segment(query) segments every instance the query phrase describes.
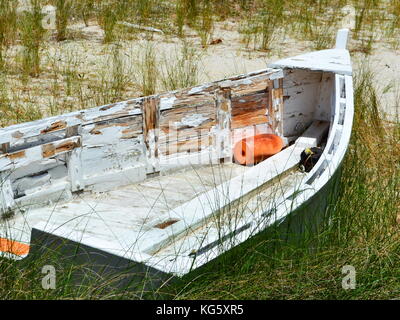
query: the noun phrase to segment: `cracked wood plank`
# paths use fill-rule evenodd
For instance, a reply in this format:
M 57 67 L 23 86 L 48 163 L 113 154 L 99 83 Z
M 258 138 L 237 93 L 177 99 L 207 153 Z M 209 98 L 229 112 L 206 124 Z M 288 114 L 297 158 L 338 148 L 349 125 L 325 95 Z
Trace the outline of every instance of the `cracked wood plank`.
M 77 136 L 37 146 L 20 151 L 12 153 L 5 154 L 0 156 L 0 171 L 6 170 L 15 169 L 25 166 L 27 166 L 34 162 L 53 157 L 63 154 L 81 146 L 81 140 L 79 136 Z

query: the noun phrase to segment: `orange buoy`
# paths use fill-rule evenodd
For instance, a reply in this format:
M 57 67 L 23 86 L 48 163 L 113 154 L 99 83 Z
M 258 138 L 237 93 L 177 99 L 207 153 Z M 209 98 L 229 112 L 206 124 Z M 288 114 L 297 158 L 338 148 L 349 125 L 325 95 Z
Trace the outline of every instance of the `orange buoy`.
M 3 238 L 0 238 L 0 252 L 7 252 L 20 256 L 28 254 L 30 249 L 30 246 L 26 244 L 11 240 Z
M 237 142 L 233 149 L 234 157 L 236 162 L 243 165 L 247 165 L 256 164 L 273 155 L 281 151 L 283 147 L 283 143 L 282 139 L 278 136 L 273 134 L 260 134 L 245 138 Z

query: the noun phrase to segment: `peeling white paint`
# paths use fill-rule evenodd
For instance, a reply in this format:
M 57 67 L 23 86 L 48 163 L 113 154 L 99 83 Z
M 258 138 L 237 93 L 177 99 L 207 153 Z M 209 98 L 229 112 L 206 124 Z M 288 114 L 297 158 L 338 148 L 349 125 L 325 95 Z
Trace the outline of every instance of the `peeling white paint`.
M 193 87 L 188 93 L 189 95 L 193 95 L 201 92 L 208 87 L 210 86 L 208 85 L 200 85 L 202 86 Z
M 170 97 L 162 97 L 160 100 L 160 110 L 164 110 L 171 109 L 173 106 L 176 99 L 175 95 Z
M 194 113 L 195 114 L 188 115 L 182 118 L 180 122 L 176 122 L 174 123 L 176 128 L 189 127 L 197 127 L 209 119 L 208 117 L 204 117 L 202 114 L 198 114 Z

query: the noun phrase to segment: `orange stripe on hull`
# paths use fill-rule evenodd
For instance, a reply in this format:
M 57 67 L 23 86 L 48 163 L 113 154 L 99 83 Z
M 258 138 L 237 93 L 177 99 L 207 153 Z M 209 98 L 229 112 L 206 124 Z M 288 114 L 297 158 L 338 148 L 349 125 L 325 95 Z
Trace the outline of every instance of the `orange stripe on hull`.
M 283 147 L 283 143 L 282 139 L 278 136 L 273 134 L 260 134 L 245 138 L 237 142 L 235 146 L 233 151 L 236 162 L 243 165 L 249 165 L 256 164 L 277 153 L 281 151 Z
M 3 238 L 0 238 L 0 252 L 7 252 L 20 256 L 28 254 L 30 249 L 30 246 L 26 244 L 20 243 L 20 242 L 7 239 Z

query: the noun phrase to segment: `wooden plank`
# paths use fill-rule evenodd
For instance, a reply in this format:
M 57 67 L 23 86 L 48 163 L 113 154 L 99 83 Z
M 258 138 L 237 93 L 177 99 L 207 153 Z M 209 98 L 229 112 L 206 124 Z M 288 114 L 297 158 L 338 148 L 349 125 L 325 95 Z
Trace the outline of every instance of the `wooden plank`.
M 332 109 L 332 102 L 334 97 L 335 87 L 334 74 L 325 72 L 322 74 L 321 81 L 319 87 L 318 99 L 313 117 L 315 120 L 330 121 L 333 110 Z
M 299 69 L 321 71 L 331 72 L 344 75 L 352 75 L 351 61 L 349 52 L 345 49 L 339 48 L 334 48 L 336 49 L 331 49 L 316 51 L 293 57 L 277 61 L 269 65 L 269 67 L 276 68 L 282 68 Z M 341 47 L 344 42 L 340 42 Z
M 160 111 L 160 125 L 159 148 L 162 155 L 172 155 L 176 153 L 186 152 L 188 150 L 187 146 L 191 145 L 190 150 L 194 151 L 193 146 L 197 145 L 199 151 L 209 147 L 212 143 L 208 143 L 207 139 L 210 135 L 210 129 L 217 125 L 216 118 L 215 99 L 208 97 L 203 105 L 187 106 L 181 106 L 167 110 Z
M 267 82 L 267 86 L 265 90 L 266 90 L 267 100 L 266 117 L 267 115 L 268 119 L 273 119 L 274 117 L 273 98 L 273 90 L 272 92 L 273 86 L 273 82 L 274 81 L 270 80 L 268 81 Z M 272 129 L 271 122 L 270 124 L 270 125 Z
M 151 254 L 180 237 L 201 225 L 207 219 L 211 218 L 226 206 L 231 204 L 285 171 L 290 169 L 298 163 L 303 148 L 298 148 L 294 145 L 287 148 L 280 153 L 271 157 L 257 165 L 249 169 L 242 175 L 235 177 L 204 193 L 182 205 L 171 210 L 166 216 L 172 219 L 178 219 L 178 222 L 163 230 L 155 238 L 151 237 L 151 233 L 147 233 L 139 240 L 138 247 L 145 253 Z
M 67 156 L 67 162 L 68 174 L 71 185 L 71 191 L 73 192 L 81 190 L 83 190 L 85 186 L 84 183 L 83 171 L 81 159 L 82 148 L 77 148 L 73 150 L 72 150 L 70 154 Z
M 159 152 L 158 148 L 159 128 L 159 120 L 160 116 L 159 99 L 154 97 L 148 97 L 144 99 L 142 108 L 143 116 L 143 138 L 146 149 L 147 159 L 148 162 L 147 173 L 159 172 Z
M 0 170 L 2 171 L 12 169 L 16 169 L 25 166 L 29 165 L 34 162 L 53 157 L 72 151 L 72 150 L 81 146 L 81 138 L 78 136 L 69 138 L 49 143 L 18 151 L 12 153 L 8 153 L 0 156 Z
M 271 91 L 272 93 L 272 104 L 271 108 L 273 113 L 273 115 L 270 119 L 271 124 L 273 132 L 279 136 L 283 137 L 283 111 L 284 113 L 283 106 L 283 79 L 275 79 L 273 83 Z
M 341 29 L 337 32 L 335 48 L 338 49 L 346 49 L 347 45 L 348 36 L 349 32 L 349 29 Z
M 234 129 L 246 127 L 251 125 L 255 125 L 264 124 L 268 122 L 268 118 L 266 114 L 268 110 L 269 97 L 267 88 L 260 93 L 251 94 L 239 97 L 232 98 L 232 105 L 231 128 Z
M 0 144 L 0 153 L 8 153 L 9 147 L 10 147 L 10 143 L 8 142 L 6 143 L 4 143 Z

